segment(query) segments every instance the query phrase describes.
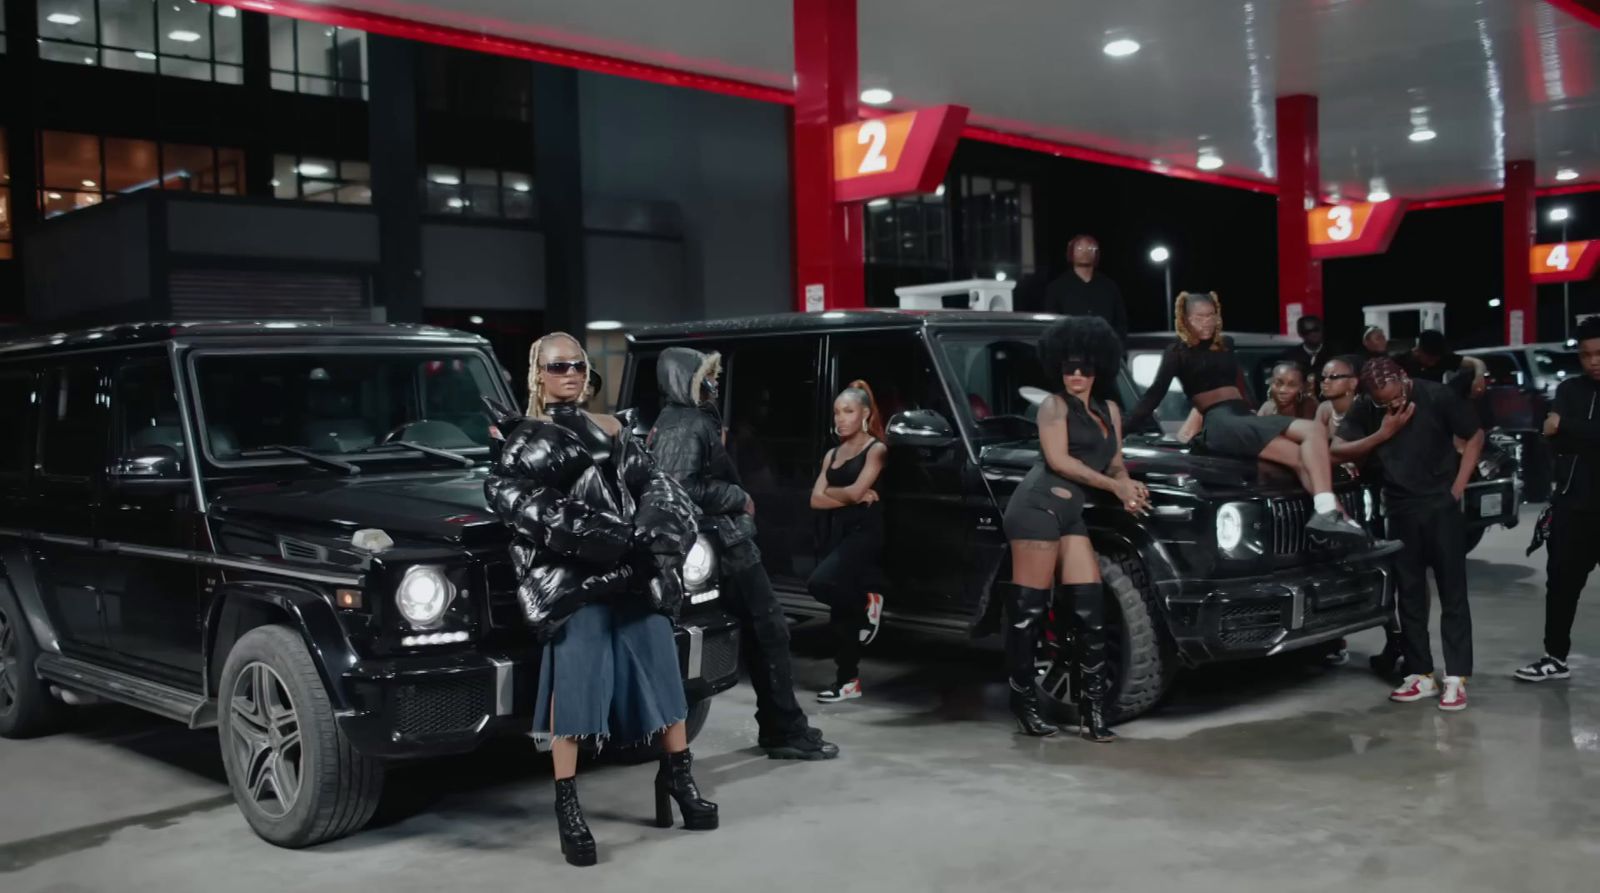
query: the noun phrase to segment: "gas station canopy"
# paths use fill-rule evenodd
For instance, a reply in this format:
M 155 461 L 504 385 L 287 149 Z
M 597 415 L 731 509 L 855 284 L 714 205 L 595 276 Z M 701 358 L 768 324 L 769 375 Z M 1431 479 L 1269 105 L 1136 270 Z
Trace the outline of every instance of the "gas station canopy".
M 1507 160 L 1532 160 L 1539 188 L 1600 187 L 1600 14 L 1579 0 L 1000 0 L 984 3 L 929 3 L 924 0 L 861 0 L 858 9 L 860 87 L 891 91 L 891 109 L 956 103 L 971 108 L 968 128 L 1066 154 L 1270 192 L 1276 179 L 1275 98 L 1295 94 L 1315 95 L 1323 197 L 1358 201 L 1376 193 L 1424 201 L 1476 195 L 1501 190 Z M 794 89 L 793 3 L 807 0 L 584 0 L 507 0 L 283 2 L 245 0 L 243 6 L 270 11 L 276 7 L 377 14 L 449 30 L 458 35 L 482 35 L 707 76 L 750 95 L 781 99 Z

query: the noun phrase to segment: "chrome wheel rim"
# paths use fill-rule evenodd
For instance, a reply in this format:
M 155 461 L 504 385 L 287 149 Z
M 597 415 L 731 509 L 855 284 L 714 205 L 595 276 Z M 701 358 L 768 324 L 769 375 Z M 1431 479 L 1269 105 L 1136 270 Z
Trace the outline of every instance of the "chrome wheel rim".
M 234 683 L 229 709 L 229 744 L 244 793 L 257 810 L 270 818 L 281 818 L 293 808 L 300 790 L 304 757 L 303 741 L 297 711 L 282 679 L 269 665 L 252 661 L 244 667 Z
M 4 610 L 0 608 L 0 715 L 8 715 L 15 709 L 18 699 L 18 656 L 17 632 L 10 617 Z

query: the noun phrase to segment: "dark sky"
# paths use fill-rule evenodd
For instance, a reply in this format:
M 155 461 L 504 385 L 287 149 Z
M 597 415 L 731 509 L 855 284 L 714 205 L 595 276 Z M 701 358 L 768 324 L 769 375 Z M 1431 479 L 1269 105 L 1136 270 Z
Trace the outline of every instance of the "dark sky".
M 1096 235 L 1102 246 L 1102 269 L 1122 286 L 1133 330 L 1164 329 L 1162 270 L 1148 260 L 1148 250 L 1159 242 L 1171 250 L 1174 289 L 1216 290 L 1223 299 L 1227 327 L 1242 331 L 1271 331 L 1277 326 L 1275 197 L 986 145 L 963 143 L 959 160 L 970 169 L 1030 179 L 1039 191 L 1037 231 L 1044 257 L 1063 270 L 1065 242 L 1080 231 Z M 1502 342 L 1502 311 L 1487 304 L 1502 294 L 1501 203 L 1496 203 L 1407 213 L 1387 254 L 1327 261 L 1324 265 L 1324 306 L 1331 337 L 1352 346 L 1359 335 L 1364 304 L 1445 300 L 1447 333 L 1460 347 Z M 1539 242 L 1559 241 L 1560 227 L 1545 220 L 1548 209 L 1559 204 L 1572 208 L 1569 239 L 1600 238 L 1600 193 L 1539 200 Z M 1562 292 L 1560 285 L 1539 288 L 1540 340 L 1559 339 Z M 1573 313 L 1600 312 L 1600 282 L 1593 280 L 1571 286 Z

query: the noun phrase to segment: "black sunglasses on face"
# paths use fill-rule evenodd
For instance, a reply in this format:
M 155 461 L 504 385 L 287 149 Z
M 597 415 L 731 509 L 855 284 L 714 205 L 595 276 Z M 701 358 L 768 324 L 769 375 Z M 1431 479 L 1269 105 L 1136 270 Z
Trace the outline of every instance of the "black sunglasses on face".
M 1357 375 L 1353 374 L 1336 373 L 1322 376 L 1324 381 L 1337 381 L 1341 380 L 1354 379 L 1358 377 Z
M 571 373 L 586 374 L 588 370 L 588 363 L 581 361 L 557 361 L 544 364 L 544 370 L 548 373 L 554 375 L 563 375 Z

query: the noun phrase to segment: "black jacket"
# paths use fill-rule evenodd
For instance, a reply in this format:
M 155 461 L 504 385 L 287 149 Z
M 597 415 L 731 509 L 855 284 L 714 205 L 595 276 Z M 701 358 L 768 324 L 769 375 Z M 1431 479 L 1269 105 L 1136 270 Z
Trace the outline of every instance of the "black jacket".
M 649 454 L 632 434 L 607 435 L 575 408 L 551 408 L 554 413 L 574 414 L 572 418 L 523 419 L 501 447 L 484 485 L 489 508 L 514 531 L 511 554 L 519 576 L 518 596 L 527 622 L 546 639 L 574 612 L 587 603 L 632 596 L 649 600 L 653 608 L 668 613 L 675 612 L 682 588 L 677 574 L 696 537 L 694 508 L 679 486 L 657 470 Z
M 1108 322 L 1121 340 L 1125 341 L 1128 333 L 1128 322 L 1123 297 L 1115 281 L 1096 271 L 1086 283 L 1074 270 L 1070 269 L 1050 283 L 1045 290 L 1045 311 L 1065 315 L 1091 315 L 1100 317 Z
M 1548 440 L 1557 456 L 1554 481 L 1558 500 L 1564 504 L 1591 511 L 1600 511 L 1600 384 L 1585 376 L 1563 381 L 1556 390 L 1551 410 L 1560 417 L 1557 434 Z
M 725 549 L 746 544 L 753 550 L 756 531 L 754 520 L 745 510 L 751 498 L 742 485 L 733 461 L 724 446 L 721 420 L 714 402 L 700 400 L 703 382 L 715 379 L 720 370 L 720 356 L 715 353 L 706 354 L 684 347 L 669 347 L 663 351 L 656 364 L 662 407 L 648 440 L 658 468 L 679 482 L 713 528 Z

